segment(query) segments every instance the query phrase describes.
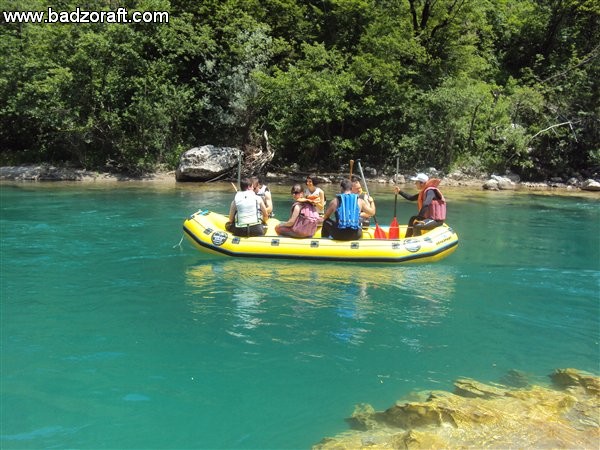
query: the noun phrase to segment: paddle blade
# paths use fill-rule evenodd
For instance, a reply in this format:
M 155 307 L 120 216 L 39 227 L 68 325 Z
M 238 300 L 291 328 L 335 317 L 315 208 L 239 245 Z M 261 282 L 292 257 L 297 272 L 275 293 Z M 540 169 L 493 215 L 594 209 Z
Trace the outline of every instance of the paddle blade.
M 396 217 L 394 217 L 389 228 L 389 239 L 399 239 L 399 225 L 397 221 Z
M 387 239 L 387 237 L 385 231 L 379 227 L 379 226 L 376 222 L 376 225 L 374 235 L 375 239 Z

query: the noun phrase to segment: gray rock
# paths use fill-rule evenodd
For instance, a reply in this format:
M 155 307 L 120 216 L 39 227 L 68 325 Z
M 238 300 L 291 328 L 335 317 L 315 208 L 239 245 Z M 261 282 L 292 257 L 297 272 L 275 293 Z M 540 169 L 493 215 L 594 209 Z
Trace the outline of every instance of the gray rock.
M 493 190 L 512 190 L 516 189 L 516 184 L 509 178 L 496 175 L 492 175 L 490 180 L 486 181 L 483 186 L 484 189 Z
M 212 145 L 204 145 L 204 146 L 192 148 L 182 154 L 176 172 L 176 179 L 179 181 L 209 181 L 234 169 L 238 165 L 240 150 L 233 147 L 216 147 Z
M 581 185 L 581 189 L 583 190 L 592 191 L 600 191 L 600 183 L 592 179 L 589 179 L 584 181 Z
M 499 190 L 499 184 L 497 180 L 493 179 L 488 179 L 490 180 L 485 181 L 482 187 L 486 190 Z

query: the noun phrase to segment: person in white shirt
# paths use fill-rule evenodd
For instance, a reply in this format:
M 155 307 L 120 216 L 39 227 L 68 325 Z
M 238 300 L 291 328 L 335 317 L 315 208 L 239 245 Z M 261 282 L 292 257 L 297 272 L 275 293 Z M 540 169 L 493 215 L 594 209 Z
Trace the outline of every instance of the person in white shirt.
M 226 225 L 226 229 L 234 235 L 244 237 L 257 236 L 261 236 L 265 234 L 265 228 L 262 224 L 267 222 L 268 218 L 268 213 L 263 200 L 253 191 L 252 182 L 249 178 L 244 178 L 240 180 L 240 191 L 237 192 L 230 206 L 229 219 Z
M 255 194 L 262 198 L 270 218 L 271 217 L 274 217 L 273 208 L 272 196 L 268 186 L 264 184 L 261 176 L 252 176 L 252 184 Z

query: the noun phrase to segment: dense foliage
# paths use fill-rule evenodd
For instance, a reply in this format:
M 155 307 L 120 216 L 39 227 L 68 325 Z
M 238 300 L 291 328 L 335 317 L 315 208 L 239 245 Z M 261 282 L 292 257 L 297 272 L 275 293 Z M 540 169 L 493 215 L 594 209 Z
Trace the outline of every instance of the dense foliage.
M 4 0 L 3 11 L 85 10 L 169 11 L 169 23 L 43 23 L 8 23 L 3 17 L 0 29 L 0 142 L 3 164 L 14 162 L 64 161 L 90 168 L 149 170 L 160 164 L 175 165 L 181 152 L 198 144 L 255 145 L 262 130 L 267 129 L 276 152 L 275 165 L 296 162 L 307 169 L 330 170 L 355 157 L 379 167 L 394 165 L 398 156 L 404 169 L 434 166 L 445 171 L 464 166 L 499 172 L 510 169 L 531 178 L 573 174 L 600 166 L 600 3 L 596 0 L 118 0 L 86 1 Z

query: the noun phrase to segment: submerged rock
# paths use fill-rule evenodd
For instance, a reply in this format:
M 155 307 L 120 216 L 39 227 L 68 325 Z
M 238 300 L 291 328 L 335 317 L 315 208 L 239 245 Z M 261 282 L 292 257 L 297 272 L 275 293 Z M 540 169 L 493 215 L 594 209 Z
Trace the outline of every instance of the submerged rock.
M 434 391 L 423 401 L 400 402 L 382 412 L 377 412 L 368 404 L 358 405 L 349 421 L 354 429 L 332 438 L 325 438 L 312 449 L 407 449 L 440 448 L 598 448 L 600 437 L 600 400 L 599 396 L 600 378 L 572 369 L 558 369 L 550 377 L 555 387 L 531 386 L 519 389 L 495 384 L 491 385 L 464 378 L 455 382 L 456 392 Z

